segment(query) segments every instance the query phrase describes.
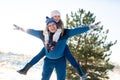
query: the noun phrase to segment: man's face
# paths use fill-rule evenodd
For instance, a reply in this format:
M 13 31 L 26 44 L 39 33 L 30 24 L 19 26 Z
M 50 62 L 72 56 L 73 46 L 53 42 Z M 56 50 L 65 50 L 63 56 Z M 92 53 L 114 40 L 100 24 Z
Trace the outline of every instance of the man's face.
M 52 33 L 56 32 L 57 28 L 56 24 L 53 22 L 49 23 L 47 26 L 49 31 Z

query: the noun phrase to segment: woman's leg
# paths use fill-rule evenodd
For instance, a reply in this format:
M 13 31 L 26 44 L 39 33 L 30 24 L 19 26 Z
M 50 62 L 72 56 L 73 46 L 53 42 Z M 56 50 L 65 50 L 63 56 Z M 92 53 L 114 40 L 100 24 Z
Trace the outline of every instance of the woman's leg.
M 80 76 L 83 77 L 85 76 L 86 77 L 85 73 L 83 72 L 81 66 L 80 65 L 73 56 L 70 51 L 68 45 L 66 45 L 64 52 L 64 54 L 67 59 L 71 64 L 77 71 Z
M 42 75 L 42 79 L 40 80 L 49 80 L 55 66 L 55 62 L 50 59 L 48 59 L 47 56 L 44 60 L 43 70 Z
M 42 58 L 44 57 L 45 53 L 45 48 L 42 48 L 42 49 L 36 56 L 32 58 L 32 60 L 25 65 L 23 69 L 22 67 L 22 69 L 17 71 L 18 73 L 26 75 L 28 70 L 34 65 Z
M 66 61 L 65 57 L 61 57 L 63 58 L 57 59 L 57 61 L 55 67 L 57 75 L 57 80 L 65 80 L 66 76 Z
M 42 58 L 45 56 L 45 47 L 43 47 L 41 51 L 34 57 L 33 56 L 32 60 L 28 63 L 33 66 L 34 65 Z

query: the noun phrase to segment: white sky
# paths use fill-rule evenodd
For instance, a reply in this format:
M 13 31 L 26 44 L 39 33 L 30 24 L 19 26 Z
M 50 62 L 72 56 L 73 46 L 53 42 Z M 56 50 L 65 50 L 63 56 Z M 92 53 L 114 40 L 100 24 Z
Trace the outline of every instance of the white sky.
M 68 12 L 69 15 L 71 11 L 76 11 L 80 8 L 82 8 L 87 11 L 91 11 L 96 17 L 96 21 L 101 21 L 102 23 L 100 24 L 104 25 L 104 29 L 109 29 L 110 31 L 108 35 L 108 40 L 113 41 L 118 40 L 118 43 L 111 48 L 112 50 L 112 55 L 111 57 L 112 61 L 115 61 L 120 63 L 119 61 L 120 53 L 119 55 L 120 43 L 120 38 L 119 34 L 120 32 L 118 30 L 120 29 L 119 27 L 119 23 L 120 15 L 119 17 L 120 11 L 120 1 L 118 0 L 66 0 L 62 1 L 58 0 L 0 0 L 0 51 L 4 51 L 20 53 L 27 54 L 32 54 L 34 55 L 38 53 L 43 45 L 40 40 L 34 37 L 22 32 L 13 30 L 13 24 L 16 24 L 22 27 L 26 28 L 43 29 L 44 26 L 45 28 L 45 18 L 46 16 L 50 16 L 50 13 L 51 11 L 56 9 L 60 11 L 61 12 L 63 21 L 65 22 L 65 17 Z

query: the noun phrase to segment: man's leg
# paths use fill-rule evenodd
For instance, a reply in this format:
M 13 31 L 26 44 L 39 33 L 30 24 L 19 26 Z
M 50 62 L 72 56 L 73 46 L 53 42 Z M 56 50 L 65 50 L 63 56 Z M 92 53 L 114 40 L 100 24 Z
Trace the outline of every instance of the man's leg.
M 63 58 L 58 59 L 55 67 L 57 75 L 57 80 L 65 80 L 66 76 L 66 61 L 65 57 L 61 57 Z
M 49 80 L 54 68 L 54 62 L 47 58 L 45 58 L 44 61 L 43 70 L 42 75 L 42 79 L 40 80 Z

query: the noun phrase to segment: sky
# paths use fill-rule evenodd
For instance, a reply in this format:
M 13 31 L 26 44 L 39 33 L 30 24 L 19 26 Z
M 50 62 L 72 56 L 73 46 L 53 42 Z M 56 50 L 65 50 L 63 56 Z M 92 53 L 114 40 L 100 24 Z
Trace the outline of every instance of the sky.
M 70 16 L 71 11 L 74 12 L 78 11 L 78 9 L 83 9 L 87 12 L 88 11 L 93 12 L 96 17 L 96 22 L 99 21 L 101 21 L 101 25 L 103 25 L 105 30 L 108 29 L 109 29 L 108 38 L 108 42 L 117 40 L 118 41 L 116 45 L 112 46 L 111 50 L 112 50 L 111 60 L 115 62 L 120 63 L 119 61 L 120 53 L 119 55 L 120 44 L 119 27 L 119 23 L 120 15 L 119 17 L 120 11 L 120 0 L 66 0 L 62 1 L 58 0 L 0 0 L 0 51 L 9 52 L 13 52 L 21 54 L 25 54 L 34 55 L 38 53 L 41 49 L 43 46 L 42 41 L 34 37 L 20 31 L 13 30 L 13 24 L 16 24 L 24 28 L 43 29 L 45 26 L 45 18 L 46 16 L 50 16 L 50 12 L 53 10 L 59 10 L 61 13 L 61 17 L 64 23 L 66 14 L 69 14 Z

